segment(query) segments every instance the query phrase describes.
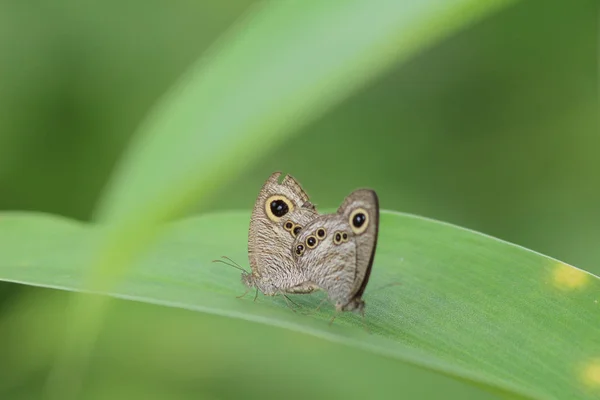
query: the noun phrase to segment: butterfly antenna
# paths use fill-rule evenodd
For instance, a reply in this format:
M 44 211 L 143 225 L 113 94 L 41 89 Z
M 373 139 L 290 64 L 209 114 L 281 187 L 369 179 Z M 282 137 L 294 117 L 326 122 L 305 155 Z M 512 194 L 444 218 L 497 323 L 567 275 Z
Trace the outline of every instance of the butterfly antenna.
M 219 262 L 232 267 L 239 270 L 247 273 L 248 271 L 232 261 L 228 258 L 224 256 L 221 258 L 225 258 L 231 261 L 232 262 L 229 262 L 221 260 L 212 260 L 212 262 Z
M 236 262 L 230 258 L 226 256 L 222 256 L 222 258 L 227 260 L 238 267 L 243 269 L 243 267 Z

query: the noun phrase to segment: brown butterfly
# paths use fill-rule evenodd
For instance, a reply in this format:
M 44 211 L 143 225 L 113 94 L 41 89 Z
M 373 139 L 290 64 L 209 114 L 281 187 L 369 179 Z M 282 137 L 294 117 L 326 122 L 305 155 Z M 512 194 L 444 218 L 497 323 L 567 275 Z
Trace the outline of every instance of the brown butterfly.
M 329 298 L 335 305 L 337 312 L 355 310 L 364 315 L 365 302 L 362 297 L 368 282 L 372 268 L 377 244 L 379 221 L 379 209 L 378 198 L 374 190 L 360 189 L 348 195 L 335 214 L 320 215 L 309 222 L 295 240 L 292 249 L 292 253 L 305 278 L 313 284 L 327 292 Z
M 367 189 L 356 190 L 346 197 L 336 213 L 320 215 L 299 183 L 289 174 L 279 183 L 281 172 L 274 172 L 260 190 L 251 217 L 248 238 L 248 250 L 251 272 L 247 272 L 236 263 L 235 268 L 242 269 L 242 281 L 249 289 L 256 288 L 255 298 L 259 291 L 269 296 L 280 294 L 290 301 L 286 294 L 307 294 L 319 289 L 326 291 L 330 300 L 335 304 L 337 312 L 355 310 L 364 315 L 364 301 L 362 297 L 370 276 L 377 243 L 379 220 L 379 203 L 375 191 Z

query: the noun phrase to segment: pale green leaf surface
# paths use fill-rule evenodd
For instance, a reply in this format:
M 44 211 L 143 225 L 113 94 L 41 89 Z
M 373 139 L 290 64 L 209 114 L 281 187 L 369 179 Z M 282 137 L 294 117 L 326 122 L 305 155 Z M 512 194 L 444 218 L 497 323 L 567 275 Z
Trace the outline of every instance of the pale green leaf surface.
M 237 270 L 210 261 L 225 254 L 245 265 L 249 212 L 230 212 L 185 219 L 170 226 L 147 253 L 137 261 L 129 276 L 112 291 L 113 295 L 264 323 L 320 337 L 384 355 L 519 396 L 542 399 L 597 398 L 600 393 L 600 380 L 596 374 L 600 364 L 600 280 L 595 276 L 529 250 L 483 235 L 453 226 L 413 216 L 389 212 L 382 213 L 380 239 L 371 281 L 366 291 L 367 312 L 366 323 L 372 334 L 365 333 L 359 316 L 347 313 L 337 318 L 330 328 L 326 322 L 333 313 L 330 306 L 311 316 L 290 311 L 282 298 L 259 297 L 254 304 L 251 293 L 241 300 L 234 297 L 244 292 Z M 0 278 L 9 281 L 74 290 L 80 288 L 89 256 L 88 249 L 94 229 L 52 217 L 7 212 L 0 217 Z M 308 312 L 322 300 L 322 294 L 292 297 Z M 391 281 L 401 285 L 377 289 Z
M 295 331 L 258 322 L 132 301 L 113 300 L 92 351 L 89 371 L 84 377 L 84 388 L 78 398 L 88 400 L 157 400 L 240 399 L 329 399 L 362 400 L 366 398 L 383 399 L 423 399 L 498 400 L 499 396 L 484 389 L 396 359 Z M 29 394 L 35 392 L 36 372 L 51 364 L 69 319 L 64 307 L 73 298 L 71 293 L 55 290 L 15 286 L 21 296 L 13 307 L 3 307 L 4 312 L 0 318 L 0 352 L 4 368 L 0 377 L 0 399 L 15 399 L 40 398 L 32 395 L 26 396 L 19 387 L 20 382 L 26 381 Z

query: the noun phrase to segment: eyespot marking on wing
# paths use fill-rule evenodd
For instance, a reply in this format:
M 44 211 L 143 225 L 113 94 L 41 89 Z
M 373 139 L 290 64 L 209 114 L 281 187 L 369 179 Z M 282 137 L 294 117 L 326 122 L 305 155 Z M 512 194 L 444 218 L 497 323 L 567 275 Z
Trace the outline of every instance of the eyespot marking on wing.
M 369 213 L 365 209 L 361 208 L 357 208 L 350 214 L 349 219 L 349 223 L 353 232 L 357 235 L 364 233 L 369 225 Z
M 325 228 L 318 228 L 316 232 L 316 235 L 319 240 L 323 240 L 327 235 L 327 232 Z
M 265 202 L 265 212 L 269 219 L 275 222 L 279 222 L 281 218 L 290 212 L 294 210 L 294 206 L 292 202 L 286 197 L 281 195 L 275 195 L 269 197 Z
M 342 242 L 342 236 L 341 232 L 338 231 L 334 233 L 333 239 L 333 243 L 337 245 L 341 244 Z

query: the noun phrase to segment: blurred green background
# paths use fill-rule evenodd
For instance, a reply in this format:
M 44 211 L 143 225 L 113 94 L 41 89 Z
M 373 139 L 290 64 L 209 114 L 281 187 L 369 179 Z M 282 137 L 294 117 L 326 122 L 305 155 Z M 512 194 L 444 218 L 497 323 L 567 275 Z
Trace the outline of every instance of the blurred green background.
M 251 208 L 260 185 L 273 170 L 281 170 L 297 177 L 319 207 L 335 207 L 354 188 L 367 185 L 378 190 L 383 208 L 413 213 L 465 226 L 531 248 L 600 275 L 600 186 L 598 70 L 598 0 L 534 0 L 521 2 L 449 38 L 394 69 L 303 130 L 233 182 L 229 182 L 211 204 L 211 209 Z M 127 1 L 0 1 L 0 209 L 38 210 L 88 220 L 114 165 L 137 126 L 154 102 L 217 37 L 252 5 L 253 1 Z M 222 388 L 243 377 L 242 370 L 253 367 L 252 361 L 229 359 L 237 368 L 224 375 Z M 9 313 L 16 288 L 3 284 L 0 310 Z M 210 324 L 238 324 L 213 317 L 202 317 Z M 333 384 L 338 396 L 359 392 Z M 215 398 L 229 395 L 221 389 L 213 389 Z M 174 386 L 188 378 L 172 377 Z M 122 395 L 132 388 L 115 388 Z M 345 352 L 331 357 L 353 357 Z M 289 341 L 309 340 L 290 336 Z M 95 398 L 111 398 L 106 392 Z M 231 337 L 219 343 L 233 343 Z

